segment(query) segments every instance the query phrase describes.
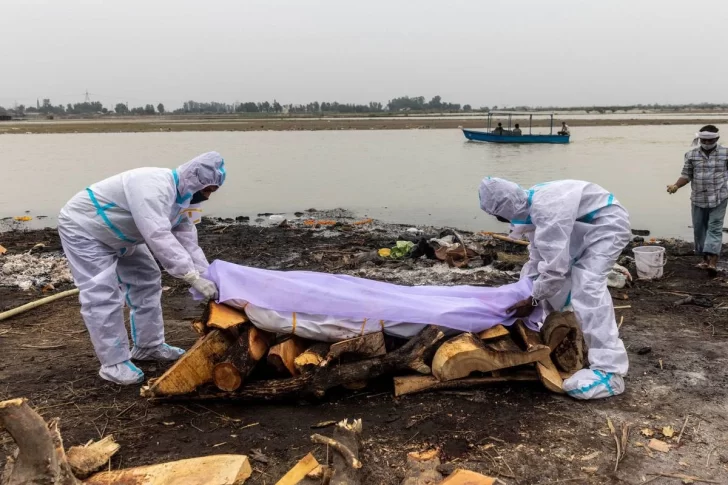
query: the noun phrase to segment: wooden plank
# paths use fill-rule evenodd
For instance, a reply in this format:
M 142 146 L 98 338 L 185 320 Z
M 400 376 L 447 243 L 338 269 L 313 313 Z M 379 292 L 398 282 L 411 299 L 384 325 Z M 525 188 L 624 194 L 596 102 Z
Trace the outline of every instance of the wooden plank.
M 244 312 L 223 304 L 219 304 L 211 300 L 203 317 L 203 320 L 208 328 L 227 329 L 233 328 L 249 321 L 248 320 Z
M 242 485 L 250 477 L 252 470 L 247 456 L 241 455 L 214 455 L 210 456 L 181 460 L 173 462 L 95 474 L 84 482 L 85 485 L 107 485 L 112 484 L 135 485 Z
M 492 343 L 485 344 L 471 333 L 464 333 L 441 345 L 435 354 L 432 364 L 433 375 L 442 381 L 447 381 L 466 377 L 473 372 L 487 372 L 536 362 L 548 356 L 550 351 L 548 347 L 541 345 L 528 351 L 521 351 L 510 338 L 503 338 Z
M 496 479 L 491 477 L 485 476 L 481 474 L 467 470 L 461 469 L 456 469 L 453 473 L 438 484 L 439 485 L 493 485 L 496 483 Z
M 320 365 L 324 366 L 334 360 L 342 357 L 347 354 L 352 354 L 362 358 L 368 358 L 385 355 L 386 351 L 385 341 L 383 332 L 377 332 L 350 339 L 349 339 L 332 344 L 324 361 Z
M 212 373 L 215 362 L 223 356 L 231 345 L 231 341 L 219 330 L 213 330 L 198 340 L 191 349 L 184 354 L 159 378 L 150 380 L 147 386 L 142 387 L 141 392 L 142 397 L 168 396 L 181 395 L 193 392 L 201 385 L 212 381 Z
M 278 481 L 275 485 L 295 485 L 305 478 L 307 474 L 319 466 L 319 464 L 315 458 L 310 452 L 304 457 Z
M 497 325 L 479 333 L 478 336 L 481 340 L 493 340 L 502 337 L 510 335 L 509 331 L 505 326 L 501 325 Z
M 431 390 L 446 390 L 478 387 L 513 382 L 536 382 L 540 380 L 536 373 L 523 371 L 515 374 L 497 376 L 475 377 L 445 381 L 441 381 L 433 376 L 420 376 L 416 375 L 400 376 L 394 378 L 395 397 Z

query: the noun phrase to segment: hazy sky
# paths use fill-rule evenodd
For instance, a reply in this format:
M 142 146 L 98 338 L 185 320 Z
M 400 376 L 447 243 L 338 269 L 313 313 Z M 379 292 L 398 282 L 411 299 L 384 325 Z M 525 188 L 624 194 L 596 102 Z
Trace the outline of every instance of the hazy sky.
M 443 100 L 476 106 L 509 105 L 579 105 L 643 103 L 728 102 L 728 63 L 723 49 L 728 45 L 728 0 L 704 0 L 696 3 L 685 0 L 525 0 L 515 1 L 467 0 L 122 0 L 0 0 L 0 105 L 35 104 L 36 98 L 50 97 L 54 104 L 82 101 L 85 89 L 108 107 L 125 100 L 134 105 L 163 102 L 169 108 L 179 107 L 184 100 L 249 101 L 277 100 L 284 104 L 320 100 L 351 102 L 385 101 L 399 95 L 443 96 Z

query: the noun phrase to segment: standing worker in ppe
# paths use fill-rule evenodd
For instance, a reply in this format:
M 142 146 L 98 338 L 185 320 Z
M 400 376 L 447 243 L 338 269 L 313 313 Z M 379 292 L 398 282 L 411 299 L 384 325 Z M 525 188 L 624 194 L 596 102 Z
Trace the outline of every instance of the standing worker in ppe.
M 536 185 L 527 191 L 511 181 L 488 177 L 482 181 L 479 190 L 481 208 L 502 222 L 511 222 L 514 236 L 525 236 L 530 240 L 529 260 L 522 270 L 521 277 L 534 280 L 532 297 L 519 303 L 512 308 L 518 317 L 525 318 L 540 304 L 545 311 L 563 311 L 571 305 L 584 335 L 588 350 L 589 369 L 582 369 L 564 382 L 564 390 L 573 397 L 581 399 L 593 399 L 621 394 L 624 390 L 624 377 L 628 370 L 628 357 L 623 343 L 619 336 L 611 297 L 607 285 L 608 274 L 630 239 L 630 226 L 628 213 L 611 194 L 598 185 L 584 181 L 566 180 Z
M 690 182 L 691 186 L 692 218 L 694 232 L 695 253 L 704 257 L 698 267 L 708 270 L 714 277 L 717 273 L 717 264 L 722 247 L 723 225 L 728 203 L 728 181 L 726 172 L 728 168 L 728 149 L 718 145 L 719 135 L 718 128 L 713 125 L 706 125 L 696 134 L 700 145 L 692 148 L 685 154 L 683 167 L 681 175 L 675 183 L 667 187 L 667 192 L 673 194 Z
M 80 291 L 81 313 L 101 364 L 100 377 L 118 384 L 127 385 L 143 382 L 144 374 L 129 360 L 177 360 L 185 351 L 165 344 L 161 299 L 161 273 L 154 256 L 171 276 L 183 279 L 206 298 L 216 298 L 217 289 L 214 283 L 199 276 L 208 268 L 208 262 L 199 245 L 194 221 L 197 204 L 204 201 L 223 184 L 225 177 L 224 160 L 217 152 L 209 152 L 195 158 L 174 170 L 159 168 L 141 168 L 124 172 L 94 184 L 74 196 L 61 211 L 57 228 L 76 284 Z M 129 307 L 133 347 L 130 352 L 128 337 L 124 324 L 123 303 Z

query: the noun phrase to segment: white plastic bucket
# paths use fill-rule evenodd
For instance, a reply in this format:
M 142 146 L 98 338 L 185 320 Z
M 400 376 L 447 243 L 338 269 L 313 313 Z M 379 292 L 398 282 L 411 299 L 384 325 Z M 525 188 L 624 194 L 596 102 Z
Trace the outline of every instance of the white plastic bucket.
M 658 246 L 642 246 L 633 249 L 638 277 L 642 279 L 656 279 L 663 277 L 663 268 L 666 263 L 665 256 L 665 248 Z

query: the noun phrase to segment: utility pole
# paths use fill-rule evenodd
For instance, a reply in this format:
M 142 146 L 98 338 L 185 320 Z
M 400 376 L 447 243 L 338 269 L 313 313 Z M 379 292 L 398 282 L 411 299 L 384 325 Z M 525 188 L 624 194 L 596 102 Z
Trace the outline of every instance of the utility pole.
M 85 103 L 90 103 L 90 96 L 88 91 L 86 88 L 85 97 Z

